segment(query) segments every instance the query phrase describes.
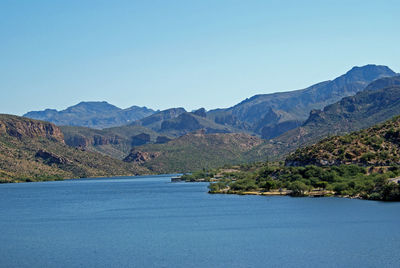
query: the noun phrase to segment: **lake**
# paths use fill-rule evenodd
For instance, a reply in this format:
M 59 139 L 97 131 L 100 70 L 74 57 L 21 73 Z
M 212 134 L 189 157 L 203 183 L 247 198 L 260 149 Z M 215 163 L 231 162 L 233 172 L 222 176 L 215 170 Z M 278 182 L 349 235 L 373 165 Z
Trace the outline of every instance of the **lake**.
M 338 198 L 301 198 L 227 195 L 212 195 L 207 193 L 207 183 L 170 183 L 170 176 L 146 176 L 72 180 L 52 182 L 10 184 L 0 184 L 0 246 L 0 267 L 7 267 L 398 267 L 400 259 L 400 203 L 389 203 Z

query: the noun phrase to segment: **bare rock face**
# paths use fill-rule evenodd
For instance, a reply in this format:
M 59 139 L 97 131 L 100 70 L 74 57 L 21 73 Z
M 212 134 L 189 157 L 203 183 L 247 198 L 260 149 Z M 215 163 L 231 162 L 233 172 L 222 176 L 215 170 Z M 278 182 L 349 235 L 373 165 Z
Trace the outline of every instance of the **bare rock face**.
M 65 142 L 68 145 L 74 147 L 79 147 L 84 148 L 90 145 L 96 146 L 100 145 L 115 144 L 119 144 L 121 140 L 120 136 L 114 135 L 110 136 L 98 135 L 94 135 L 90 137 L 86 137 L 80 134 L 75 134 L 77 135 L 66 135 Z
M 149 161 L 158 157 L 161 153 L 159 152 L 148 152 L 136 151 L 132 151 L 123 161 L 132 163 L 137 164 L 141 164 Z
M 76 135 L 69 137 L 65 139 L 65 143 L 70 146 L 75 147 L 85 148 L 92 143 L 91 142 L 91 141 L 84 136 L 82 135 Z
M 0 134 L 6 134 L 10 136 L 15 137 L 19 139 L 26 137 L 32 138 L 41 137 L 50 139 L 58 141 L 64 143 L 64 137 L 61 131 L 58 127 L 51 123 L 24 118 L 23 120 L 15 116 L 5 115 L 0 115 Z
M 42 150 L 39 150 L 35 155 L 36 158 L 41 158 L 46 161 L 46 163 L 50 165 L 53 164 L 66 164 L 70 161 L 64 157 L 56 155 L 56 154 Z

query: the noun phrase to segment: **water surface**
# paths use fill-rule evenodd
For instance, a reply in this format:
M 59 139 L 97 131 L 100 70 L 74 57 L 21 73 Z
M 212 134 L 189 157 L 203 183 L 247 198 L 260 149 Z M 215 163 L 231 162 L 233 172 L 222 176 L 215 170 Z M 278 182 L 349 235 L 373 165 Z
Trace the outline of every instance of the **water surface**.
M 54 182 L 9 184 L 0 185 L 0 267 L 267 267 L 398 267 L 400 259 L 400 203 L 389 203 L 333 198 L 305 198 L 217 195 L 207 194 L 207 183 L 171 183 L 169 176 L 129 177 L 73 180 Z

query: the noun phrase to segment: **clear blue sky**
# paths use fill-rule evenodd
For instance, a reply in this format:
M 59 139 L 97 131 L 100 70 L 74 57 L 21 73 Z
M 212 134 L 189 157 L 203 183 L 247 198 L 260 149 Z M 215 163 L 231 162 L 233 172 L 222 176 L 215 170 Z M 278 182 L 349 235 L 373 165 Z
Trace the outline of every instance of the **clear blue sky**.
M 300 1 L 225 1 L 221 0 L 177 1 L 162 0 L 158 1 L 114 1 L 0 0 L 0 69 L 1 113 L 23 114 L 28 111 L 49 108 L 63 109 L 81 101 L 104 100 L 123 108 L 137 105 L 160 109 L 180 106 L 190 110 L 201 107 L 208 109 L 231 106 L 252 95 L 304 88 L 316 82 L 331 79 L 345 72 L 355 65 L 359 66 L 371 63 L 386 65 L 400 73 L 400 1 L 370 0 Z

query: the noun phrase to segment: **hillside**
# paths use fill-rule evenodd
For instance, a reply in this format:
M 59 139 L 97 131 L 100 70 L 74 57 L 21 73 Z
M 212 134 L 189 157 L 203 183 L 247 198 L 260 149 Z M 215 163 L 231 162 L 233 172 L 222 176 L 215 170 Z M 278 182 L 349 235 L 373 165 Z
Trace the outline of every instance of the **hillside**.
M 181 171 L 191 171 L 191 168 L 199 169 L 214 166 L 214 160 L 221 164 L 241 163 L 248 161 L 282 160 L 288 154 L 296 149 L 315 142 L 328 136 L 342 134 L 368 127 L 383 122 L 396 115 L 400 114 L 400 88 L 396 85 L 398 77 L 378 80 L 369 85 L 369 89 L 358 93 L 354 96 L 344 98 L 338 102 L 328 106 L 322 111 L 312 111 L 308 120 L 302 126 L 287 132 L 277 138 L 257 143 L 245 150 L 239 151 L 236 158 L 228 158 L 233 154 L 221 154 L 225 161 L 208 157 L 207 150 L 215 154 L 215 150 L 225 150 L 218 147 L 209 149 L 208 144 L 198 143 L 201 136 L 193 135 L 188 135 L 160 146 L 145 145 L 134 149 L 133 154 L 140 152 L 138 157 L 144 157 L 140 164 L 154 170 L 166 171 L 170 172 L 176 168 L 175 163 L 183 163 Z M 163 152 L 173 151 L 175 156 L 171 157 Z M 233 143 L 223 145 L 229 148 L 237 146 Z M 202 147 L 202 150 L 192 148 L 191 144 Z
M 151 129 L 155 131 L 159 131 L 161 128 L 162 123 L 167 120 L 173 119 L 186 112 L 187 111 L 183 108 L 172 108 L 160 111 L 159 111 L 151 115 L 136 121 L 131 124 L 133 125 L 137 125 L 146 127 Z
M 224 133 L 243 132 L 242 130 L 238 130 L 231 126 L 222 125 L 215 122 L 206 118 L 205 114 L 197 115 L 195 110 L 195 112 L 186 112 L 181 114 L 175 118 L 163 121 L 159 130 L 159 134 L 160 133 L 171 136 L 178 137 L 189 133 L 194 131 L 201 130 L 208 134 L 213 133 Z
M 394 76 L 397 74 L 385 66 L 367 65 L 366 66 L 353 68 L 345 74 L 331 81 L 327 81 L 316 84 L 305 89 L 278 93 L 257 95 L 245 100 L 238 104 L 228 109 L 217 109 L 210 112 L 206 115 L 221 124 L 227 124 L 246 129 L 250 129 L 256 133 L 261 134 L 263 138 L 268 139 L 278 136 L 286 131 L 297 127 L 308 118 L 310 111 L 314 109 L 320 109 L 339 100 L 344 97 L 353 95 L 362 90 L 371 82 L 382 77 L 387 77 Z
M 34 111 L 26 113 L 24 117 L 51 122 L 57 125 L 76 126 L 81 126 L 99 129 L 125 125 L 148 116 L 156 112 L 145 107 L 132 106 L 132 107 L 126 109 L 122 109 L 103 101 L 104 102 L 82 102 L 76 105 L 69 107 L 65 110 L 59 111 L 52 109 L 47 109 L 43 111 Z
M 209 185 L 210 193 L 264 195 L 268 196 L 272 195 L 311 196 L 317 197 L 328 196 L 336 196 L 385 201 L 400 201 L 400 115 L 385 122 L 363 130 L 345 135 L 327 138 L 315 144 L 298 150 L 287 157 L 284 165 L 277 162 L 259 162 L 232 166 L 228 165 L 214 169 L 202 170 L 182 176 L 179 180 L 188 181 L 208 181 L 213 182 Z
M 286 165 L 291 166 L 302 166 L 310 164 L 324 166 L 346 164 L 353 164 L 369 166 L 379 166 L 400 165 L 400 115 L 381 124 L 356 132 L 342 136 L 338 136 L 327 138 L 314 145 L 299 149 L 286 158 Z
M 245 134 L 228 134 L 224 133 L 206 134 L 203 132 L 198 132 L 185 135 L 164 144 L 148 144 L 143 146 L 135 147 L 130 154 L 126 157 L 124 161 L 148 168 L 152 171 L 159 173 L 182 172 L 187 172 L 204 168 L 208 168 L 221 166 L 225 164 L 248 162 L 254 160 L 247 157 L 246 153 L 264 142 L 259 138 Z
M 68 145 L 73 147 L 84 148 L 90 151 L 98 152 L 118 159 L 122 159 L 126 157 L 134 146 L 138 146 L 149 143 L 163 143 L 173 139 L 167 136 L 159 134 L 152 130 L 143 126 L 131 125 L 125 125 L 125 126 L 102 129 L 102 130 L 86 128 L 87 127 L 61 126 L 60 128 L 64 136 L 65 143 Z
M 339 135 L 369 127 L 375 124 L 383 122 L 394 116 L 400 114 L 400 76 L 390 78 L 386 78 L 381 80 L 377 80 L 369 85 L 366 90 L 358 93 L 354 96 L 344 98 L 338 102 L 327 106 L 322 110 L 315 110 L 311 112 L 309 117 L 304 124 L 300 127 L 283 134 L 275 139 L 275 142 L 285 143 L 294 146 L 300 146 L 313 143 L 325 137 L 335 135 Z
M 101 176 L 128 175 L 147 172 L 144 168 L 138 168 L 115 159 L 95 153 L 84 151 L 67 146 L 63 140 L 63 136 L 59 128 L 50 123 L 16 116 L 2 114 L 0 117 L 0 180 L 4 182 L 49 180 L 71 178 Z
M 162 111 L 131 124 L 123 126 L 103 129 L 101 130 L 83 127 L 69 126 L 61 126 L 60 128 L 64 135 L 65 143 L 70 146 L 75 147 L 84 148 L 88 150 L 101 153 L 119 159 L 123 159 L 128 155 L 132 148 L 138 146 L 150 143 L 158 144 L 167 142 L 174 138 L 199 130 L 209 133 L 227 133 L 238 132 L 233 127 L 220 125 L 205 118 L 205 110 L 201 109 L 193 112 L 185 112 L 180 109 L 171 109 Z
M 345 74 L 332 80 L 321 82 L 304 89 L 270 94 L 259 94 L 247 99 L 232 107 L 225 109 L 216 109 L 207 112 L 203 109 L 199 109 L 197 113 L 190 113 L 203 118 L 195 127 L 197 119 L 187 114 L 177 118 L 182 114 L 187 113 L 184 108 L 173 108 L 162 111 L 154 111 L 145 107 L 133 106 L 127 109 L 121 109 L 106 102 L 83 102 L 61 111 L 50 109 L 26 113 L 26 117 L 52 122 L 57 125 L 78 126 L 101 129 L 131 124 L 147 127 L 157 132 L 162 131 L 165 135 L 178 136 L 186 134 L 194 130 L 203 129 L 210 129 L 207 133 L 220 132 L 241 132 L 259 135 L 265 139 L 275 138 L 285 132 L 300 126 L 308 117 L 311 110 L 320 109 L 339 100 L 344 97 L 351 96 L 364 89 L 370 83 L 379 78 L 395 76 L 397 74 L 385 66 L 373 65 L 367 65 L 360 67 L 354 67 Z

